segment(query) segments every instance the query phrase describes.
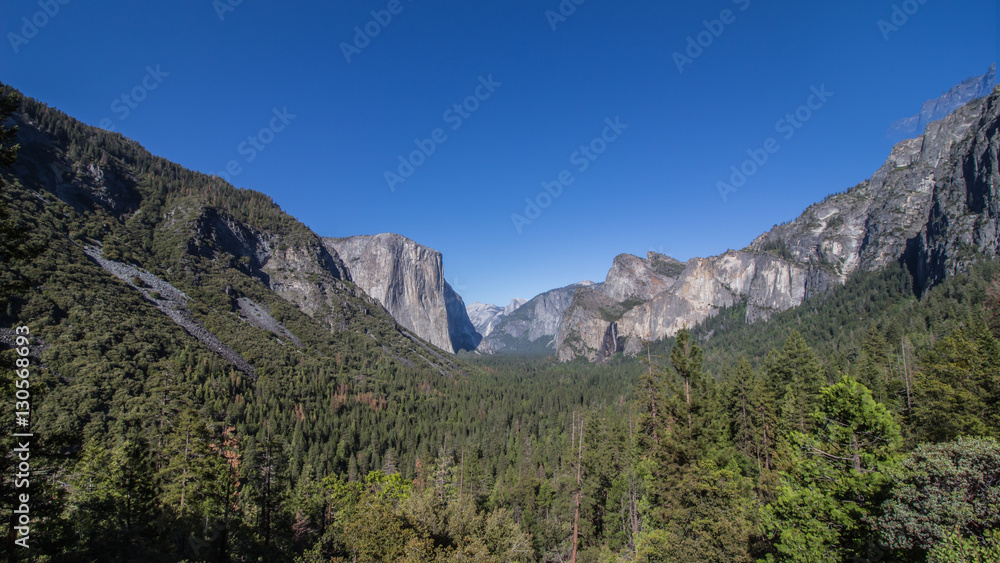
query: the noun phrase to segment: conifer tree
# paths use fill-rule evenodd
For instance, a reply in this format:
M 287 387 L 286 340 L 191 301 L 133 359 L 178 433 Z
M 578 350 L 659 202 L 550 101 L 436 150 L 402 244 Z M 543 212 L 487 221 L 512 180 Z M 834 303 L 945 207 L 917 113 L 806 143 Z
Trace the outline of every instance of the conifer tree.
M 778 498 L 766 507 L 767 522 L 775 537 L 776 559 L 783 561 L 844 561 L 856 557 L 865 558 L 872 545 L 877 545 L 876 534 L 870 529 L 867 518 L 876 512 L 891 486 L 889 472 L 894 466 L 897 450 L 901 443 L 900 428 L 887 408 L 873 399 L 870 391 L 851 377 L 845 375 L 839 382 L 822 390 L 818 408 L 811 416 L 811 429 L 808 433 L 794 432 L 791 437 L 789 468 L 782 476 Z

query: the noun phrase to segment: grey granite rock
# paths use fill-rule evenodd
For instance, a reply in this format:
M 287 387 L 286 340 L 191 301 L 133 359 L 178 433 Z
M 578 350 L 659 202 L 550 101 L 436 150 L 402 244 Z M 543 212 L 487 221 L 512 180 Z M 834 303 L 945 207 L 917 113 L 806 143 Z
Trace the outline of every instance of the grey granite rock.
M 979 256 L 997 256 L 1000 251 L 1000 93 L 997 89 L 988 97 L 968 102 L 943 119 L 927 124 L 924 135 L 897 143 L 883 166 L 867 181 L 807 208 L 798 218 L 762 234 L 743 250 L 690 260 L 679 274 L 653 275 L 640 258 L 624 255 L 616 258 L 603 287 L 577 292 L 565 312 L 556 338 L 558 358 L 565 361 L 581 356 L 593 360 L 603 359 L 620 349 L 632 354 L 640 350 L 643 342 L 669 337 L 685 326 L 692 326 L 717 313 L 719 309 L 745 299 L 749 323 L 800 304 L 806 297 L 823 293 L 856 272 L 877 270 L 893 262 L 903 262 L 913 275 L 918 293 L 967 266 Z
M 461 298 L 444 280 L 442 254 L 397 234 L 386 233 L 377 235 L 322 239 L 331 255 L 337 255 L 342 259 L 352 282 L 381 304 L 397 322 L 438 347 L 449 352 L 476 349 L 481 338 L 469 318 Z

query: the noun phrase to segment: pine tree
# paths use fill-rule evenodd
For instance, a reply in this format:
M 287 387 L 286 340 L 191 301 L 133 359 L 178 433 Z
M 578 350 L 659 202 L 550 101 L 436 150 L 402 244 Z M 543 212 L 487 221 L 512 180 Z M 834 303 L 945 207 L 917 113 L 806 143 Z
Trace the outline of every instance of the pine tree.
M 694 470 L 700 460 L 713 459 L 720 454 L 720 443 L 728 438 L 727 420 L 719 415 L 721 411 L 716 383 L 706 376 L 702 369 L 703 352 L 691 339 L 690 331 L 683 330 L 678 333 L 670 358 L 673 375 L 669 377 L 663 412 L 656 432 L 663 437 L 649 448 L 645 462 L 649 475 L 646 486 L 653 523 L 664 526 L 677 519 L 682 519 L 685 508 L 681 499 L 683 482 L 687 475 Z
M 204 505 L 216 485 L 213 468 L 213 455 L 209 445 L 209 434 L 204 421 L 195 411 L 189 409 L 181 413 L 173 432 L 168 435 L 163 446 L 157 448 L 159 457 L 167 461 L 158 475 L 161 502 L 170 508 L 172 512 L 181 518 L 204 514 Z
M 819 397 L 820 390 L 826 383 L 820 363 L 815 354 L 798 331 L 792 329 L 780 353 L 769 356 L 764 368 L 773 388 L 781 395 L 786 394 L 786 390 L 790 389 L 794 392 L 793 409 L 791 414 L 794 418 L 785 422 L 803 432 L 808 431 L 808 419 Z
M 950 335 L 938 342 L 924 358 L 920 369 L 914 380 L 915 393 L 912 421 L 916 438 L 924 441 L 941 442 L 955 439 L 963 435 L 1000 437 L 1000 343 L 980 319 L 970 319 L 966 327 L 957 329 Z
M 728 408 L 731 419 L 730 430 L 733 442 L 737 449 L 755 464 L 758 474 L 773 467 L 773 457 L 776 446 L 775 439 L 775 414 L 773 410 L 774 401 L 761 375 L 753 369 L 745 358 L 741 358 L 729 379 L 730 391 Z
M 146 445 L 140 439 L 121 442 L 110 450 L 95 442 L 88 443 L 72 476 L 67 518 L 77 523 L 76 531 L 87 540 L 86 544 L 92 557 L 111 560 L 133 560 L 146 558 L 163 549 L 158 528 L 157 489 Z
M 877 545 L 877 538 L 866 519 L 875 512 L 886 496 L 891 483 L 889 473 L 896 460 L 896 451 L 901 443 L 899 426 L 888 409 L 873 399 L 870 391 L 851 377 L 845 375 L 839 383 L 823 389 L 818 408 L 812 416 L 811 432 L 793 432 L 790 469 L 783 474 L 778 498 L 766 507 L 767 520 L 774 535 L 778 561 L 842 561 L 857 557 L 865 558 L 871 545 Z

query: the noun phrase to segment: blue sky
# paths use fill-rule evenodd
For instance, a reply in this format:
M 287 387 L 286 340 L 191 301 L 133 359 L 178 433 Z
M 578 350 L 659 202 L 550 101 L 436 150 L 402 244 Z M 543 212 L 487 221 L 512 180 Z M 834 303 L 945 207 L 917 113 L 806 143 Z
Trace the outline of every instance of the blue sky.
M 156 153 L 198 171 L 229 174 L 234 185 L 263 191 L 322 236 L 397 232 L 444 253 L 445 276 L 466 300 L 500 303 L 585 279 L 602 280 L 616 254 L 658 251 L 684 260 L 740 248 L 774 224 L 794 218 L 809 204 L 868 178 L 892 148 L 885 131 L 892 121 L 918 112 L 921 103 L 968 77 L 983 73 L 998 57 L 996 0 L 937 0 L 818 2 L 717 0 L 692 3 L 555 0 L 277 2 L 226 0 L 123 1 L 9 0 L 0 9 L 0 80 L 85 122 L 117 129 Z M 768 157 L 739 189 L 723 199 L 717 186 L 750 156 Z M 402 183 L 386 180 L 386 172 L 409 174 Z M 791 112 L 796 126 L 778 124 Z M 545 208 L 527 209 L 526 197 Z M 812 88 L 832 94 L 816 98 Z

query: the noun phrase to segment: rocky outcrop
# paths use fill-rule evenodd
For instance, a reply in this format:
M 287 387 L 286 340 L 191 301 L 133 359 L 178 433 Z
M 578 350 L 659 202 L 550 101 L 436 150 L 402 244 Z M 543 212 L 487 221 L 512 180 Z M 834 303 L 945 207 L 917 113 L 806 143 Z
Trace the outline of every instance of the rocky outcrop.
M 281 235 L 249 226 L 212 207 L 187 208 L 179 207 L 168 213 L 164 226 L 186 239 L 187 253 L 215 260 L 229 258 L 232 265 L 259 279 L 273 291 L 311 317 L 324 321 L 337 331 L 344 327 L 343 313 L 354 307 L 345 308 L 349 297 L 360 298 L 375 304 L 351 282 L 348 270 L 339 256 L 328 248 L 318 236 L 306 231 L 291 235 Z
M 607 358 L 619 349 L 618 343 L 624 332 L 620 332 L 616 323 L 634 308 L 665 292 L 675 285 L 685 266 L 675 259 L 650 251 L 645 259 L 629 254 L 616 256 L 604 282 L 578 291 L 564 313 L 563 320 L 556 338 L 557 351 L 560 359 L 568 360 L 581 355 L 592 360 Z M 615 324 L 613 339 L 609 340 L 610 324 Z
M 937 233 L 946 230 L 967 241 L 978 240 L 976 248 L 988 255 L 996 254 L 996 237 L 989 238 L 990 206 L 976 203 L 991 198 L 996 189 L 995 174 L 996 146 L 992 145 L 997 125 L 997 94 L 964 105 L 945 119 L 929 124 L 924 135 L 896 144 L 886 162 L 867 182 L 810 207 L 797 219 L 761 235 L 745 250 L 773 252 L 796 263 L 820 269 L 826 280 L 842 282 L 855 271 L 878 269 L 893 261 L 905 259 L 918 279 L 918 291 L 941 279 L 941 275 L 923 275 L 921 261 L 909 259 L 922 238 L 927 242 L 939 240 Z M 944 255 L 955 255 L 958 250 L 954 240 Z
M 527 300 L 519 298 L 515 298 L 505 307 L 501 307 L 492 304 L 474 303 L 468 305 L 467 310 L 468 315 L 472 323 L 481 335 L 485 339 L 502 320 L 508 315 L 527 302 Z
M 982 107 L 981 115 L 970 112 L 969 117 L 975 120 L 969 134 L 956 144 L 953 156 L 944 161 L 935 171 L 936 179 L 929 200 L 929 218 L 916 235 L 908 240 L 903 260 L 913 275 L 919 292 L 942 280 L 948 275 L 965 270 L 977 255 L 1000 256 L 1000 126 L 1000 94 L 995 94 L 979 103 Z
M 546 292 L 533 298 L 503 318 L 483 340 L 478 349 L 482 353 L 504 353 L 547 352 L 554 350 L 556 345 L 555 338 L 561 326 L 564 312 L 571 302 L 575 293 L 582 288 L 593 286 L 593 282 L 585 281 L 579 283 Z
M 614 302 L 623 302 L 636 299 L 645 301 L 671 287 L 684 267 L 683 263 L 664 255 L 649 251 L 646 260 L 630 254 L 622 254 L 616 257 L 604 283 L 600 287 L 600 292 Z
M 605 359 L 618 348 L 634 354 L 647 341 L 661 339 L 716 314 L 719 308 L 745 301 L 749 323 L 798 305 L 809 296 L 825 292 L 857 271 L 872 271 L 900 260 L 911 270 L 918 294 L 982 256 L 993 257 L 1000 254 L 1000 133 L 1000 89 L 989 96 L 963 105 L 944 119 L 927 125 L 924 135 L 896 144 L 885 164 L 866 182 L 811 206 L 795 220 L 764 233 L 743 250 L 688 261 L 680 273 L 655 276 L 634 257 L 617 257 L 602 287 L 577 292 L 565 313 L 556 346 L 561 361 L 583 356 L 591 360 Z
M 378 235 L 323 239 L 323 243 L 329 253 L 340 257 L 352 282 L 383 306 L 398 323 L 441 349 L 451 352 L 476 349 L 481 338 L 469 318 L 461 298 L 444 279 L 442 257 L 440 253 L 397 234 Z

